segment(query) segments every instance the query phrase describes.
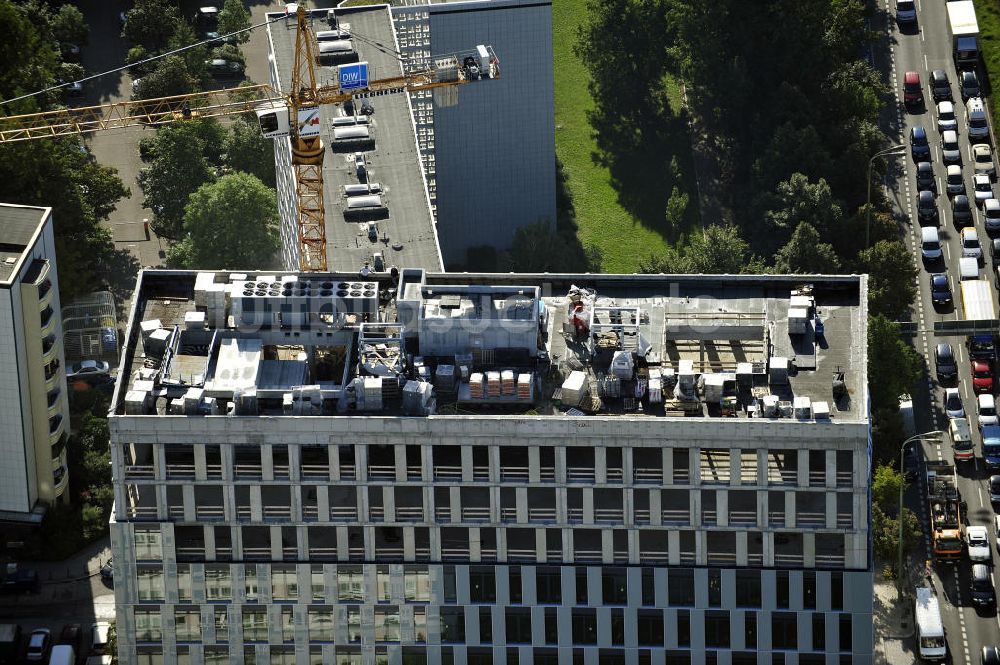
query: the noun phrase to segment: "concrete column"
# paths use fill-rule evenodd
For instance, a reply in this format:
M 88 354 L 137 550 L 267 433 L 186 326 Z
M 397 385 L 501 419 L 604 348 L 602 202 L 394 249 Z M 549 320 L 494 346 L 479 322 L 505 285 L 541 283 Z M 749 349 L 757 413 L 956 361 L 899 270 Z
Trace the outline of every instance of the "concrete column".
M 623 521 L 625 526 L 634 526 L 635 522 L 633 506 L 634 506 L 633 494 L 635 490 L 631 489 L 627 489 L 623 491 Z M 630 474 L 625 477 L 630 478 Z
M 825 486 L 832 489 L 836 487 L 836 450 L 825 450 Z
M 800 450 L 797 456 L 797 483 L 799 487 L 809 487 L 809 456 L 807 450 Z
M 680 533 L 674 530 L 667 531 L 668 551 L 668 564 L 675 566 L 680 565 Z
M 766 448 L 757 450 L 757 485 L 763 487 L 767 487 L 768 483 L 768 450 Z
M 385 518 L 384 519 L 386 523 L 396 522 L 394 496 L 393 486 L 382 486 L 382 500 Z
M 688 492 L 690 507 L 690 521 L 692 526 L 699 527 L 702 525 L 702 513 L 701 490 L 693 490 Z
M 833 491 L 824 493 L 825 503 L 825 518 L 826 528 L 831 529 L 835 529 L 836 527 L 837 514 L 836 503 L 836 495 Z
M 195 470 L 195 479 L 198 481 L 203 481 L 207 480 L 207 460 L 205 444 L 195 444 L 193 447 Z
M 774 532 L 770 531 L 766 531 L 762 533 L 762 547 L 763 567 L 774 567 Z
M 473 483 L 473 450 L 471 446 L 464 445 L 460 447 L 461 454 L 462 476 L 462 481 L 465 483 Z
M 394 455 L 395 476 L 397 482 L 406 482 L 407 478 L 407 469 L 406 446 L 401 444 L 393 445 Z
M 664 485 L 673 485 L 673 448 L 661 448 L 662 463 L 663 481 Z
M 153 452 L 154 474 L 154 478 L 158 480 L 166 480 L 166 469 L 165 446 L 161 445 L 153 445 L 152 448 Z
M 468 537 L 470 553 L 470 561 L 474 562 L 478 562 L 482 560 L 480 529 L 477 527 L 470 527 L 468 530 Z
M 337 561 L 349 561 L 349 550 L 348 527 L 344 526 L 336 526 L 336 533 Z
M 527 524 L 529 520 L 528 515 L 528 491 L 526 487 L 519 487 L 515 489 L 515 493 L 516 519 L 519 524 Z
M 585 487 L 582 491 L 583 524 L 591 525 L 595 523 L 593 488 Z
M 332 443 L 327 446 L 328 463 L 330 470 L 330 478 L 331 482 L 337 482 L 341 480 L 339 452 L 339 444 Z
M 613 531 L 610 529 L 601 529 L 602 555 L 602 561 L 606 564 L 612 564 L 614 561 L 614 552 Z
M 540 449 L 536 446 L 529 446 L 528 451 L 529 482 L 534 483 L 540 482 Z
M 494 485 L 489 488 L 490 508 L 490 521 L 493 523 L 499 523 L 501 519 L 501 488 Z
M 274 446 L 270 444 L 262 444 L 260 447 L 262 470 L 262 477 L 264 481 L 274 481 L 274 473 L 273 452 Z
M 497 529 L 497 560 L 502 562 L 508 560 L 507 551 L 507 538 L 506 540 L 507 529 Z
M 195 494 L 195 485 L 186 484 L 181 486 L 182 494 L 182 503 L 184 519 L 187 522 L 197 522 Z
M 317 510 L 318 514 L 318 521 L 322 523 L 328 523 L 330 520 L 329 493 L 329 486 L 325 485 L 320 485 L 316 487 Z
M 730 480 L 729 485 L 733 487 L 737 487 L 741 485 L 742 472 L 741 474 L 742 452 L 740 449 L 729 449 L 730 457 L 729 456 L 730 465 Z
M 768 504 L 768 492 L 765 490 L 760 490 L 756 492 L 757 521 L 758 525 L 763 528 L 767 527 L 769 523 Z
M 489 482 L 496 483 L 500 482 L 500 447 L 498 446 L 492 445 L 488 447 Z
M 629 447 L 624 447 L 622 453 L 623 479 L 624 484 L 631 485 L 634 481 L 634 475 L 633 471 L 634 467 L 633 462 L 633 448 Z
M 405 527 L 402 529 L 403 535 L 404 559 L 410 561 L 415 560 L 415 533 L 413 527 Z
M 251 515 L 251 520 L 255 522 L 259 522 L 263 521 L 263 511 L 261 486 L 257 484 L 249 485 L 249 492 Z
M 700 465 L 700 448 L 689 448 L 689 468 L 690 484 L 693 486 L 701 486 Z
M 214 527 L 208 526 L 203 528 L 203 534 L 205 545 L 205 561 L 213 561 L 217 559 L 216 549 L 215 532 Z
M 722 527 L 726 527 L 729 525 L 728 520 L 728 490 L 718 490 L 715 492 L 716 496 L 716 506 L 718 526 Z
M 661 491 L 658 489 L 650 489 L 648 492 L 649 499 L 650 521 L 651 525 L 662 525 L 662 500 Z
M 814 568 L 815 566 L 816 553 L 815 549 L 815 533 L 811 532 L 803 532 L 803 565 L 807 568 Z
M 707 532 L 703 530 L 695 531 L 695 549 L 696 565 L 702 566 L 707 565 Z
M 539 562 L 543 563 L 547 561 L 547 546 L 546 533 L 545 529 L 534 529 L 536 545 L 536 558 Z M 531 581 L 531 588 L 535 589 L 534 576 L 528 576 Z
M 288 445 L 289 477 L 291 482 L 299 482 L 301 479 L 301 447 L 298 445 Z
M 735 536 L 736 544 L 736 563 L 737 567 L 744 567 L 748 565 L 748 532 L 744 531 L 737 531 Z
M 635 529 L 628 529 L 627 534 L 628 560 L 630 565 L 636 565 L 640 563 L 639 548 L 639 531 Z
M 785 505 L 786 528 L 796 528 L 796 499 L 794 491 L 784 491 Z
M 602 446 L 595 446 L 594 453 L 595 480 L 596 484 L 602 485 L 607 483 L 607 463 L 606 448 Z
M 567 488 L 563 487 L 555 487 L 556 509 L 556 520 L 557 524 L 564 524 L 568 523 L 567 503 Z
M 311 489 L 297 484 L 289 484 L 290 498 L 290 507 L 292 519 L 295 522 L 300 522 L 303 520 L 302 511 L 302 507 L 303 503 L 302 498 L 302 492 Z
M 356 474 L 359 483 L 365 483 L 368 479 L 368 445 L 356 444 L 354 446 Z
M 309 551 L 308 526 L 296 526 L 296 538 L 297 550 L 299 559 L 304 561 L 309 559 Z M 311 593 L 311 586 L 306 586 L 299 589 L 309 589 L 308 593 Z M 301 591 L 300 591 L 300 593 L 306 593 Z
M 421 473 L 423 482 L 431 482 L 433 479 L 433 470 L 432 445 L 426 444 L 421 444 L 421 465 L 422 469 Z
M 461 502 L 460 493 L 461 487 L 453 486 L 449 488 L 450 507 L 451 517 L 450 522 L 461 522 Z
M 271 552 L 272 560 L 280 561 L 283 559 L 281 526 L 274 525 L 269 527 L 271 546 Z
M 565 446 L 556 446 L 554 449 L 555 479 L 558 485 L 564 485 L 566 482 L 566 465 L 567 461 L 566 448 Z

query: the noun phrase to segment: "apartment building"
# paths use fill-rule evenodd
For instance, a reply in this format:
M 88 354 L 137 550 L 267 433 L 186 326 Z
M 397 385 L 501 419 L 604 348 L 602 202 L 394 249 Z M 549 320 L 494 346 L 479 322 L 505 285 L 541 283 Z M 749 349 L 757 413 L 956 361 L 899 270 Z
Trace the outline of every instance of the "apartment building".
M 0 203 L 0 373 L 4 378 L 0 393 L 0 454 L 4 462 L 0 467 L 0 529 L 4 534 L 0 548 L 14 544 L 24 536 L 18 525 L 29 526 L 40 522 L 46 507 L 62 498 L 68 484 L 65 445 L 69 424 L 57 271 L 51 209 Z
M 110 419 L 115 500 L 111 527 L 120 661 L 129 663 L 422 664 L 832 664 L 872 662 L 872 564 L 869 509 L 870 452 L 866 378 L 866 276 L 441 275 L 406 269 L 397 277 L 363 281 L 352 275 L 147 271 L 140 274 Z

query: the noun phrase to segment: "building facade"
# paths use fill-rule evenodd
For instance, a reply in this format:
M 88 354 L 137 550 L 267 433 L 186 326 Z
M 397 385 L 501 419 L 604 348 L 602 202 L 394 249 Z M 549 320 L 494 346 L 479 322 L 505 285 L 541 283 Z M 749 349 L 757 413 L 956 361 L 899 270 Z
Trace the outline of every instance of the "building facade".
M 4 204 L 0 208 L 0 373 L 5 379 L 0 392 L 0 456 L 5 461 L 0 469 L 0 525 L 32 524 L 40 522 L 45 508 L 62 498 L 68 484 L 65 444 L 69 426 L 58 281 L 51 209 Z M 20 538 L 18 529 L 5 529 L 5 544 Z
M 869 515 L 870 460 L 864 346 L 866 277 L 728 277 L 582 276 L 554 280 L 528 275 L 435 275 L 405 270 L 398 283 L 354 283 L 349 276 L 146 271 L 140 276 L 110 423 L 115 496 L 111 534 L 121 663 L 554 664 L 872 663 L 872 578 Z M 827 326 L 824 345 L 817 344 L 811 322 L 820 311 Z

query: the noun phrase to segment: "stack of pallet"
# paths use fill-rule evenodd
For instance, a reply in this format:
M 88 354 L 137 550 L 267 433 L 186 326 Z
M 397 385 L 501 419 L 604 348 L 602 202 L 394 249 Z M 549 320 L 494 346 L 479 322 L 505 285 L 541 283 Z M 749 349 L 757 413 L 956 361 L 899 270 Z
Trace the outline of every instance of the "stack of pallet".
M 470 389 L 470 399 L 483 399 L 484 397 L 483 385 L 484 379 L 483 374 L 479 372 L 475 372 L 470 375 L 469 383 Z
M 501 394 L 501 375 L 499 371 L 490 371 L 486 373 L 486 394 L 487 398 L 498 398 Z
M 517 385 L 517 398 L 523 400 L 530 400 L 532 397 L 532 375 L 529 373 L 523 373 L 518 376 Z
M 512 396 L 516 393 L 515 386 L 515 373 L 511 370 L 505 370 L 501 372 L 501 391 L 504 396 Z

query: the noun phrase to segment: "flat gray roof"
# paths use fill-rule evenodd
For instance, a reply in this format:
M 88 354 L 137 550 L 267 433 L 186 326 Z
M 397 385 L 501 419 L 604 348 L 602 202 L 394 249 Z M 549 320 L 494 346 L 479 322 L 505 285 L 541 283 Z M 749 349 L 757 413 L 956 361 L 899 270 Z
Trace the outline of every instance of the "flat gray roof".
M 353 146 L 333 140 L 333 119 L 344 115 L 342 104 L 321 107 L 322 136 L 326 149 L 323 170 L 328 265 L 331 270 L 356 273 L 366 261 L 371 261 L 375 252 L 382 252 L 386 270 L 392 265 L 436 271 L 444 270 L 424 179 L 408 97 L 404 92 L 366 99 L 375 110 L 366 120 L 375 144 Z M 389 9 L 384 6 L 341 10 L 341 23 L 349 23 L 359 61 L 368 61 L 370 78 L 387 78 L 403 74 Z M 380 184 L 382 201 L 388 212 L 345 218 L 345 186 L 361 184 L 355 168 L 354 152 L 364 152 L 369 182 Z M 268 25 L 281 88 L 289 85 L 294 58 L 295 32 L 293 24 L 277 23 Z M 322 85 L 336 82 L 337 67 L 316 66 L 317 84 Z M 314 13 L 313 32 L 328 29 L 325 18 L 326 10 Z M 369 221 L 376 221 L 378 240 L 371 241 L 366 227 Z M 360 112 L 361 101 L 355 101 L 355 112 Z
M 0 204 L 0 283 L 9 283 L 10 279 L 32 241 L 49 212 L 48 208 L 7 204 Z

